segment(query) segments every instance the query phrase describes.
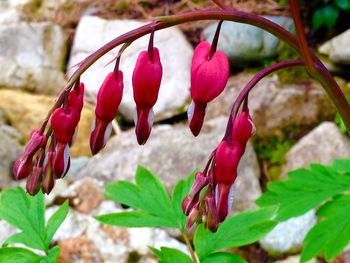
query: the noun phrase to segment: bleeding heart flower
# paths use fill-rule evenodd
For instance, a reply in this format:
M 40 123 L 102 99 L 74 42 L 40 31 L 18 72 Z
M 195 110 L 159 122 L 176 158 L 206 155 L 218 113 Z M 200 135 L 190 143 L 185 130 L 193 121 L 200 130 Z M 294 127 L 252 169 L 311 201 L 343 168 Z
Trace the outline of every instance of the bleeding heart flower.
M 71 141 L 75 131 L 77 123 L 78 123 L 77 119 L 77 115 L 72 111 L 69 111 L 69 109 L 57 108 L 53 113 L 51 117 L 51 126 L 54 132 L 56 140 L 61 143 L 65 143 L 69 144 Z
M 137 107 L 137 117 L 135 121 L 136 125 L 135 133 L 136 133 L 138 143 L 141 145 L 145 143 L 150 135 L 153 123 L 153 111 L 152 109 L 157 100 L 162 77 L 162 65 L 160 59 L 158 48 L 153 48 L 153 52 L 143 51 L 139 54 L 133 74 L 132 78 L 134 99 Z
M 216 163 L 214 171 L 214 175 L 216 183 L 215 192 L 215 196 L 217 204 L 218 214 L 221 223 L 226 217 L 230 209 L 232 204 L 230 203 L 232 191 L 233 184 L 237 176 L 237 169 L 241 156 L 241 150 L 240 146 L 238 142 L 233 142 L 230 144 L 223 140 L 219 145 L 216 151 L 215 159 Z
M 109 73 L 105 79 L 97 95 L 97 102 L 95 111 L 96 117 L 93 126 L 90 138 L 90 147 L 93 154 L 98 153 L 105 145 L 111 133 L 112 127 L 112 122 L 116 115 L 123 96 L 123 73 L 119 70 L 117 77 L 114 72 Z
M 13 173 L 16 180 L 18 180 L 26 178 L 30 174 L 32 165 L 32 160 L 34 155 L 41 147 L 45 146 L 47 139 L 46 141 L 46 136 L 39 130 L 33 130 L 31 134 L 30 138 L 24 148 L 24 151 L 20 158 L 16 160 L 13 166 Z
M 49 149 L 47 153 L 46 154 L 43 166 L 42 176 L 41 181 L 42 179 L 42 189 L 44 193 L 49 194 L 53 188 L 55 183 L 54 179 L 53 164 L 54 158 L 56 153 L 55 153 L 54 149 Z
M 221 51 L 216 51 L 211 57 L 211 46 L 207 41 L 202 41 L 195 49 L 192 61 L 191 72 L 191 92 L 192 102 L 188 110 L 189 123 L 192 133 L 196 136 L 198 135 L 202 127 L 205 114 L 206 105 L 223 91 L 229 78 L 229 63 L 225 54 Z

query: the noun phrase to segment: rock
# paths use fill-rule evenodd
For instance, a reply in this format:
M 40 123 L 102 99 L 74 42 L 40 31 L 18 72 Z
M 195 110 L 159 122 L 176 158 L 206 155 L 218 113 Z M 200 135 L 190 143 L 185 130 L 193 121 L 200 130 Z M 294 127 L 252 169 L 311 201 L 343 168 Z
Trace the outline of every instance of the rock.
M 281 43 L 278 39 L 271 34 L 257 27 L 241 23 L 233 22 L 224 22 L 222 26 L 218 45 L 218 49 L 224 51 L 227 55 L 230 61 L 232 61 L 233 65 L 237 65 L 237 63 L 248 62 L 261 62 L 263 58 L 268 58 L 276 55 Z M 293 29 L 293 21 L 290 17 L 268 16 L 264 17 L 280 25 L 288 30 Z M 217 27 L 217 23 L 211 25 L 204 30 L 204 36 L 207 41 L 211 42 L 214 36 Z
M 284 222 L 279 223 L 273 230 L 262 239 L 260 241 L 260 245 L 271 254 L 279 254 L 287 252 L 289 253 L 293 253 L 300 250 L 304 239 L 309 230 L 316 224 L 317 220 L 316 216 L 313 210 L 303 215 L 298 217 L 292 218 Z
M 90 177 L 107 182 L 113 182 L 119 180 L 128 180 L 133 181 L 137 166 L 140 165 L 145 167 L 157 175 L 165 184 L 169 188 L 173 187 L 178 180 L 186 177 L 196 168 L 204 169 L 204 167 L 210 154 L 218 144 L 224 133 L 226 126 L 226 118 L 220 118 L 207 123 L 198 137 L 194 138 L 190 132 L 188 127 L 184 125 L 177 125 L 173 126 L 161 125 L 154 127 L 151 136 L 146 145 L 141 147 L 137 145 L 136 139 L 133 130 L 123 133 L 119 136 L 111 139 L 108 143 L 106 148 L 99 154 L 93 157 L 84 170 L 79 173 L 78 177 L 83 178 Z M 248 144 L 246 151 L 239 168 L 239 174 L 236 184 L 236 192 L 233 210 L 238 212 L 247 209 L 251 209 L 255 207 L 254 200 L 261 195 L 261 189 L 259 183 L 260 172 L 255 153 L 252 146 Z
M 3 11 L 0 11 L 0 25 L 4 25 L 15 24 L 20 22 L 23 21 L 23 17 L 21 13 L 18 10 L 14 9 L 7 9 Z
M 17 232 L 19 232 L 16 228 L 6 222 L 7 221 L 0 220 L 0 245 L 2 245 L 6 239 L 12 235 Z
M 295 255 L 293 256 L 289 256 L 288 258 L 281 260 L 276 261 L 273 263 L 300 263 L 301 261 L 300 262 L 301 256 L 299 255 Z M 307 263 L 316 263 L 318 262 L 314 259 L 307 261 Z
M 8 187 L 13 181 L 11 174 L 12 174 L 12 165 L 15 160 L 19 157 L 22 152 L 22 147 L 19 143 L 21 136 L 18 131 L 11 127 L 5 124 L 0 121 L 0 189 L 3 188 Z
M 90 215 L 84 215 L 71 209 L 66 219 L 63 223 L 54 237 L 54 241 L 56 241 L 61 249 L 61 258 L 66 262 L 128 262 L 127 260 L 134 256 L 143 257 L 148 260 L 156 257 L 151 256 L 148 246 L 152 246 L 158 248 L 162 246 L 172 247 L 188 253 L 185 245 L 172 238 L 163 230 L 155 228 L 142 228 L 142 230 L 135 228 L 113 227 L 101 224 Z M 115 212 L 120 212 L 121 210 L 111 206 L 111 202 L 105 201 L 92 215 L 98 215 Z M 47 216 L 51 215 L 58 207 L 48 208 Z
M 37 1 L 38 0 L 1 0 L 0 3 L 0 10 L 7 10 L 12 8 L 13 9 L 22 9 L 26 7 L 34 5 Z
M 328 119 L 335 115 L 336 110 L 326 93 L 318 83 L 313 82 L 302 84 L 284 84 L 280 83 L 277 76 L 262 79 L 251 92 L 249 98 L 249 106 L 258 137 L 270 137 L 283 134 L 283 129 L 292 126 L 302 126 L 315 124 L 322 120 Z M 208 106 L 206 119 L 210 119 L 219 116 L 228 116 L 233 103 L 239 93 L 253 76 L 251 74 L 243 73 L 230 78 L 228 85 L 224 92 Z M 343 89 L 345 93 L 349 94 L 350 89 L 346 85 L 345 80 L 337 79 L 338 83 Z
M 329 56 L 330 60 L 335 63 L 339 64 L 350 65 L 350 29 L 348 29 L 348 30 L 324 43 L 324 44 L 319 47 L 318 51 L 322 54 Z
M 29 137 L 32 130 L 39 127 L 46 116 L 49 110 L 54 104 L 56 98 L 42 95 L 34 95 L 19 91 L 7 90 L 0 90 L 0 108 L 8 119 L 12 126 L 18 130 L 26 139 Z M 94 117 L 94 112 L 89 108 L 86 105 L 83 110 L 79 125 L 77 138 L 75 143 L 71 149 L 71 156 L 84 156 L 90 154 L 89 139 L 91 128 L 91 124 Z
M 337 126 L 331 122 L 323 122 L 317 127 L 304 137 L 296 144 L 292 147 L 286 155 L 286 164 L 283 169 L 282 176 L 285 177 L 287 172 L 298 168 L 307 167 L 309 164 L 314 163 L 330 164 L 334 159 L 341 158 L 348 158 L 350 155 L 350 141 L 348 137 L 340 132 Z
M 180 30 L 176 28 L 172 28 L 155 32 L 155 46 L 159 48 L 163 69 L 163 75 L 161 87 L 157 103 L 154 107 L 155 115 L 155 120 L 160 120 L 168 118 L 178 114 L 189 97 L 190 67 L 192 56 L 192 48 Z M 80 62 L 86 57 L 103 45 L 114 38 L 135 28 L 144 25 L 144 23 L 130 20 L 115 20 L 109 21 L 98 17 L 90 16 L 85 16 L 81 20 L 77 29 L 72 49 L 68 68 L 71 75 L 75 69 L 73 66 Z M 133 98 L 132 83 L 132 74 L 139 52 L 148 48 L 149 35 L 133 42 L 126 50 L 121 58 L 121 69 L 124 75 L 124 93 L 122 102 L 119 109 L 121 114 L 129 121 L 133 120 L 135 107 Z M 115 59 L 119 50 L 117 47 L 95 63 L 81 78 L 86 86 L 86 90 L 96 95 L 105 77 L 114 68 L 114 63 L 106 65 Z
M 56 94 L 62 88 L 65 83 L 63 69 L 63 65 L 65 57 L 65 44 L 63 30 L 59 26 L 48 23 L 29 23 L 21 22 L 19 23 L 6 23 L 0 25 L 0 37 L 1 41 L 0 54 L 0 87 L 12 89 L 21 89 L 44 94 Z

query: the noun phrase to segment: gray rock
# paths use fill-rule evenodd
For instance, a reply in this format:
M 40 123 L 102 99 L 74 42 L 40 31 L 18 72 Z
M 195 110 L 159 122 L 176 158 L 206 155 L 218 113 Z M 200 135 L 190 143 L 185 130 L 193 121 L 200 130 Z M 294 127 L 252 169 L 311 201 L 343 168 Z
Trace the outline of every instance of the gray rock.
M 306 84 L 281 84 L 277 76 L 262 79 L 251 92 L 249 98 L 249 106 L 258 137 L 269 137 L 282 134 L 285 127 L 292 126 L 297 126 L 317 124 L 321 120 L 328 119 L 335 115 L 336 110 L 332 103 L 320 84 L 313 82 Z M 253 77 L 251 74 L 243 73 L 236 76 L 231 77 L 226 89 L 219 97 L 209 104 L 206 115 L 207 119 L 214 118 L 218 116 L 228 116 L 231 107 L 235 99 L 248 82 Z M 345 83 L 339 78 L 338 84 L 345 87 Z M 343 87 L 346 92 L 348 88 Z
M 162 246 L 173 247 L 187 253 L 186 245 L 172 238 L 163 230 L 156 228 L 133 228 L 113 227 L 101 224 L 90 215 L 85 215 L 70 209 L 66 219 L 58 230 L 53 239 L 61 248 L 61 257 L 72 262 L 71 260 L 84 260 L 84 254 L 79 253 L 79 248 L 74 246 L 74 244 L 81 244 L 81 246 L 89 246 L 90 249 L 88 253 L 90 258 L 93 254 L 102 262 L 126 262 L 130 254 L 135 252 L 139 255 L 149 258 L 151 253 L 148 246 L 152 246 L 158 248 Z M 113 202 L 106 201 L 91 215 L 98 215 L 124 211 L 117 208 Z M 48 208 L 47 217 L 53 214 L 57 207 Z
M 11 127 L 4 124 L 4 123 L 0 122 L 0 188 L 4 188 L 8 186 L 13 182 L 12 176 L 12 165 L 15 160 L 19 157 L 22 152 L 23 147 L 19 143 L 21 136 L 18 131 Z
M 282 175 L 284 178 L 288 171 L 308 166 L 309 164 L 314 163 L 330 164 L 334 159 L 341 158 L 348 158 L 350 155 L 350 141 L 348 137 L 341 133 L 336 125 L 331 122 L 324 122 L 305 136 L 296 144 L 292 147 L 286 155 L 286 164 L 283 169 Z
M 6 239 L 12 235 L 17 232 L 19 232 L 16 228 L 6 222 L 7 221 L 0 220 L 0 245 L 2 245 Z
M 22 21 L 23 20 L 23 16 L 22 15 L 18 10 L 14 9 L 7 9 L 3 11 L 2 12 L 0 8 L 0 25 L 7 25 L 15 23 L 18 23 Z
M 155 33 L 155 46 L 158 47 L 163 67 L 163 76 L 161 86 L 157 103 L 154 107 L 155 115 L 155 120 L 165 119 L 178 114 L 180 110 L 184 105 L 189 96 L 190 68 L 192 53 L 192 48 L 181 31 L 175 27 L 170 29 L 162 30 Z M 85 58 L 104 44 L 116 37 L 131 30 L 144 25 L 144 23 L 131 20 L 106 20 L 98 17 L 90 16 L 84 16 L 79 23 L 72 48 L 68 69 L 70 74 L 77 68 L 72 67 L 80 62 Z M 147 49 L 149 36 L 146 36 L 133 42 L 124 53 L 121 59 L 121 67 L 124 77 L 124 90 L 123 99 L 119 109 L 121 114 L 129 121 L 133 120 L 135 107 L 133 98 L 132 81 L 132 74 L 138 54 L 143 50 Z M 85 83 L 87 91 L 94 95 L 96 95 L 104 79 L 109 72 L 113 70 L 114 63 L 107 64 L 114 60 L 120 48 L 116 48 L 97 61 L 82 77 L 82 81 Z
M 232 61 L 233 65 L 240 62 L 253 62 L 260 61 L 265 58 L 271 57 L 277 54 L 278 49 L 280 45 L 280 41 L 271 34 L 257 27 L 245 24 L 234 22 L 224 22 L 222 26 L 218 45 L 218 49 L 224 51 L 227 55 L 230 61 Z M 282 26 L 288 30 L 292 30 L 293 23 L 292 19 L 288 17 L 268 16 L 264 17 Z M 213 24 L 204 30 L 204 36 L 207 41 L 212 41 L 214 35 L 216 30 L 217 24 Z
M 304 239 L 309 230 L 316 224 L 317 220 L 316 216 L 313 210 L 303 215 L 298 217 L 292 218 L 284 222 L 279 223 L 273 230 L 262 239 L 260 241 L 260 245 L 271 254 L 278 254 L 288 252 L 293 253 L 300 250 Z
M 198 137 L 194 139 L 187 126 L 181 125 L 170 126 L 166 125 L 154 126 L 151 136 L 146 145 L 141 147 L 137 145 L 136 139 L 133 131 L 124 132 L 120 136 L 111 139 L 108 143 L 106 148 L 99 154 L 93 157 L 84 170 L 79 173 L 77 177 L 93 177 L 108 182 L 113 182 L 119 180 L 133 180 L 136 169 L 138 165 L 144 166 L 161 178 L 168 188 L 173 187 L 178 180 L 186 177 L 196 168 L 204 169 L 204 167 L 210 154 L 218 144 L 224 133 L 226 126 L 226 118 L 220 118 L 207 123 Z M 247 209 L 251 209 L 255 207 L 255 199 L 259 197 L 261 193 L 261 189 L 259 183 L 260 172 L 255 153 L 252 146 L 249 143 L 239 168 L 239 174 L 236 184 L 236 191 L 233 208 L 234 211 L 241 211 Z
M 348 30 L 337 36 L 326 42 L 322 45 L 319 48 L 319 52 L 328 56 L 332 62 L 339 64 L 350 65 L 350 29 L 348 29 Z
M 23 89 L 46 94 L 57 94 L 57 91 L 62 88 L 65 82 L 63 71 L 63 66 L 65 55 L 65 47 L 63 31 L 59 26 L 48 23 L 31 23 L 19 22 L 21 23 L 0 24 L 0 37 L 1 41 L 0 50 L 0 69 L 1 73 L 0 80 L 0 88 Z

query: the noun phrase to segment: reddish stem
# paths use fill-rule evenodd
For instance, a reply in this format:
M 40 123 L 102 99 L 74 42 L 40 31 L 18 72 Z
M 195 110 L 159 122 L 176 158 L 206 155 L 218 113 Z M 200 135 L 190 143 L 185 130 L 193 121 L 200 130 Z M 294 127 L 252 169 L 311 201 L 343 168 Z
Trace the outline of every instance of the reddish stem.
M 230 115 L 225 134 L 223 139 L 228 140 L 226 141 L 231 142 L 232 126 L 233 123 L 240 107 L 243 101 L 247 99 L 250 91 L 254 88 L 259 81 L 268 75 L 278 70 L 290 67 L 304 66 L 305 65 L 303 61 L 301 60 L 290 60 L 288 61 L 283 61 L 269 66 L 265 68 L 259 72 L 248 82 L 244 88 L 240 93 L 234 103 L 231 109 Z

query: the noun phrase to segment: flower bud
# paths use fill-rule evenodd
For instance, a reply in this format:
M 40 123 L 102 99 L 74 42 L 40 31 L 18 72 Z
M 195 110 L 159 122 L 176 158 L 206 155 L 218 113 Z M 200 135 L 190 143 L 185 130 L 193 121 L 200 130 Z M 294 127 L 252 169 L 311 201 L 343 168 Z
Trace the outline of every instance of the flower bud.
M 83 110 L 84 100 L 84 92 L 85 88 L 83 83 L 80 83 L 77 87 L 70 91 L 68 95 L 68 105 L 69 111 L 71 111 L 77 115 L 77 120 L 79 121 L 81 116 L 82 108 Z
M 53 162 L 55 155 L 55 151 L 49 150 L 46 155 L 45 158 L 43 166 L 42 177 L 42 189 L 44 193 L 49 194 L 53 188 L 55 183 L 54 178 L 53 166 Z
M 205 113 L 206 104 L 218 96 L 224 89 L 229 77 L 229 63 L 225 54 L 221 51 L 217 51 L 210 57 L 211 46 L 208 42 L 202 41 L 195 49 L 192 61 L 191 70 L 191 95 L 193 102 L 193 109 L 189 108 L 190 113 L 188 113 L 190 118 L 189 120 L 190 128 L 193 134 L 197 136 L 203 124 Z
M 94 122 L 90 138 L 90 147 L 93 154 L 97 153 L 105 146 L 108 139 L 111 133 L 112 129 L 112 122 L 116 115 L 123 96 L 123 73 L 119 70 L 117 77 L 114 72 L 109 73 L 105 79 L 97 95 L 97 102 L 95 111 L 96 117 Z
M 41 162 L 41 155 L 40 155 L 36 157 L 36 159 L 32 172 L 28 178 L 26 184 L 26 189 L 29 194 L 33 196 L 40 190 L 40 176 L 42 171 Z
M 54 179 L 56 179 L 63 178 L 66 174 L 67 173 L 70 166 L 69 143 L 63 143 L 57 142 L 57 144 L 55 148 L 55 152 L 53 162 L 53 173 Z
M 151 132 L 153 121 L 153 111 L 152 109 L 155 104 L 157 100 L 162 76 L 162 67 L 160 59 L 159 52 L 157 48 L 153 48 L 152 54 L 147 51 L 142 51 L 139 56 L 136 63 L 132 78 L 134 99 L 137 107 L 137 117 L 135 121 L 136 125 L 135 133 L 136 133 L 138 143 L 141 145 L 146 142 Z
M 215 199 L 213 195 L 212 194 L 208 194 L 210 195 L 206 196 L 205 201 L 207 214 L 206 219 L 206 227 L 212 232 L 216 232 L 219 224 L 218 211 L 215 203 Z
M 13 166 L 13 173 L 16 180 L 19 180 L 29 176 L 31 170 L 32 164 L 32 160 L 35 153 L 42 147 L 46 144 L 46 136 L 39 130 L 34 130 L 31 134 L 30 138 L 24 148 L 24 152 L 18 160 L 16 160 Z
M 235 141 L 239 142 L 241 148 L 241 152 L 242 156 L 245 151 L 246 145 L 249 139 L 254 132 L 255 128 L 252 122 L 251 116 L 250 116 L 248 111 L 242 111 L 236 118 L 233 125 L 232 134 L 232 140 Z

